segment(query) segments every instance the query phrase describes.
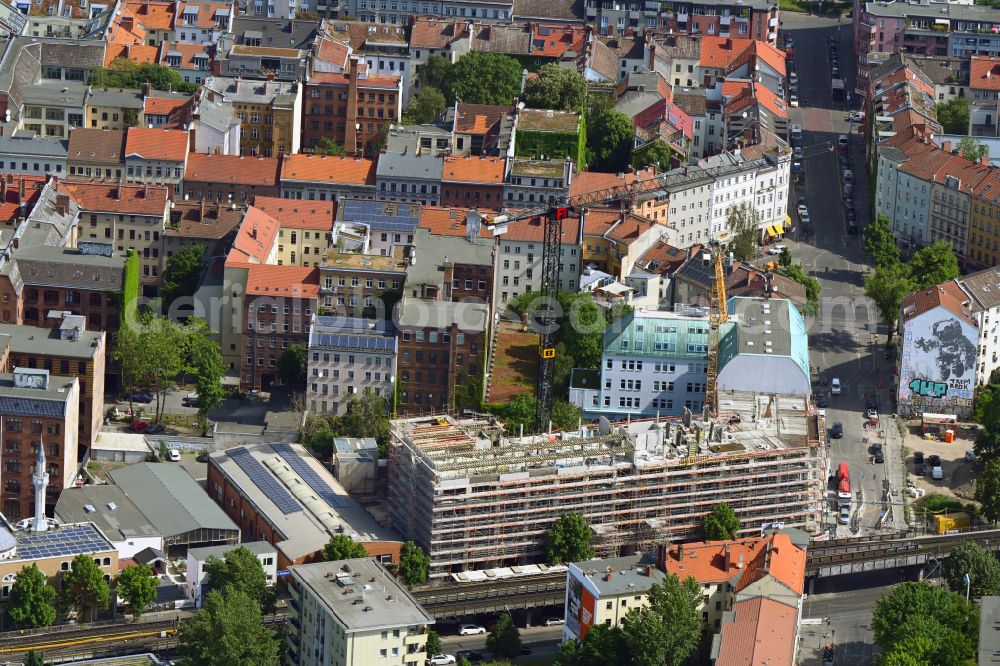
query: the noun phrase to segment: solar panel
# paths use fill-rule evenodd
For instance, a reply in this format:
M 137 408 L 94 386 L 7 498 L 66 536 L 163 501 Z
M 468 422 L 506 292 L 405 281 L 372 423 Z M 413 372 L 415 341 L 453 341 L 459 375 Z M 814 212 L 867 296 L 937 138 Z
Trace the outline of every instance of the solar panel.
M 302 510 L 301 506 L 290 494 L 250 452 L 244 447 L 238 447 L 228 451 L 229 455 L 251 480 L 276 506 L 283 514 L 288 515 Z
M 18 534 L 17 547 L 18 556 L 22 559 L 40 559 L 97 552 L 109 550 L 113 547 L 91 525 L 77 525 L 61 527 L 50 531 Z
M 395 347 L 395 338 L 387 336 L 362 336 L 338 334 L 322 334 L 318 336 L 318 345 L 324 347 L 328 346 L 355 349 L 369 351 L 392 351 Z
M 342 220 L 369 224 L 373 227 L 382 230 L 409 232 L 417 225 L 420 207 L 414 204 L 394 203 L 366 200 L 347 199 L 340 202 L 343 212 L 340 216 Z
M 344 508 L 348 506 L 346 499 L 334 491 L 290 445 L 286 443 L 273 443 L 272 447 L 319 497 L 333 508 Z

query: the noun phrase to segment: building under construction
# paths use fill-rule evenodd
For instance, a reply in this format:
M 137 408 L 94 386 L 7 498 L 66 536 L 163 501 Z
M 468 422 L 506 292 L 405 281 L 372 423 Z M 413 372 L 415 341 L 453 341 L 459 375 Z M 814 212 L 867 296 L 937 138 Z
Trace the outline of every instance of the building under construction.
M 428 417 L 393 421 L 389 465 L 389 489 L 395 527 L 430 553 L 432 578 L 467 571 L 538 563 L 545 559 L 545 532 L 562 514 L 579 513 L 595 531 L 593 543 L 599 557 L 622 555 L 663 543 L 697 536 L 703 516 L 719 501 L 732 505 L 749 534 L 776 522 L 815 531 L 821 524 L 828 467 L 816 415 L 809 415 L 807 398 L 728 393 L 720 419 L 704 421 L 687 414 L 681 419 L 643 421 L 582 427 L 579 432 L 513 438 L 502 435 L 502 425 L 491 417 L 462 418 Z

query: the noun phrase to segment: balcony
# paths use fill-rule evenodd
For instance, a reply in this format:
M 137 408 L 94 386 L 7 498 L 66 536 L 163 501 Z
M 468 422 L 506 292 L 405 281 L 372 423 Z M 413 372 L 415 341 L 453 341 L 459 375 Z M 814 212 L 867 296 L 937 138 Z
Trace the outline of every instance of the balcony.
M 721 17 L 720 18 L 720 25 L 723 26 L 728 26 L 731 24 L 733 16 L 723 16 Z

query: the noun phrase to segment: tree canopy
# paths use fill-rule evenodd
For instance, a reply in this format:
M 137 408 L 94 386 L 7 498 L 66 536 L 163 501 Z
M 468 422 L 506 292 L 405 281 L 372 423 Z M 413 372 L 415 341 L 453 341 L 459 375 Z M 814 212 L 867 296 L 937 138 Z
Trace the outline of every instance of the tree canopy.
M 292 343 L 278 356 L 276 374 L 283 383 L 295 386 L 302 386 L 306 383 L 307 361 L 307 351 L 304 345 L 300 343 Z
M 790 264 L 780 269 L 780 274 L 800 284 L 805 288 L 806 294 L 806 303 L 801 309 L 802 313 L 808 315 L 817 315 L 819 312 L 819 298 L 821 289 L 821 285 L 817 279 L 806 274 L 801 264 Z M 779 261 L 783 258 L 779 255 Z
M 347 535 L 338 534 L 332 537 L 328 543 L 324 546 L 323 555 L 325 561 L 334 561 L 367 557 L 367 552 L 362 544 L 356 543 Z
M 590 544 L 594 534 L 592 530 L 582 515 L 574 513 L 568 513 L 559 517 L 546 532 L 546 557 L 549 564 L 556 565 L 582 561 L 590 559 L 594 556 L 594 551 Z
M 906 265 L 912 279 L 916 284 L 918 289 L 926 288 L 944 283 L 959 276 L 960 272 L 956 256 L 951 245 L 944 241 L 939 241 L 931 245 L 925 246 L 916 251 Z
M 137 564 L 126 568 L 120 572 L 116 579 L 116 589 L 119 595 L 128 605 L 134 620 L 138 620 L 147 608 L 151 606 L 156 599 L 158 583 L 153 571 L 147 564 Z
M 24 659 L 23 666 L 45 666 L 44 658 L 42 654 L 33 650 L 29 650 L 26 654 Z
M 988 146 L 984 145 L 981 141 L 970 136 L 965 136 L 959 142 L 957 147 L 961 154 L 969 160 L 978 162 L 983 157 L 989 155 L 989 150 Z
M 331 137 L 322 137 L 312 149 L 314 154 L 324 156 L 333 157 L 342 156 L 346 154 L 345 148 L 341 145 L 336 143 Z
M 398 576 L 406 585 L 419 585 L 427 582 L 429 573 L 430 558 L 422 549 L 411 540 L 405 543 L 401 550 Z
M 425 649 L 428 656 L 430 656 L 443 653 L 444 650 L 442 641 L 438 633 L 433 630 L 428 630 Z
M 254 553 L 243 545 L 225 553 L 223 558 L 211 557 L 206 561 L 204 568 L 214 589 L 239 590 L 257 603 L 265 611 L 269 611 L 273 605 L 274 597 L 273 590 L 268 586 L 266 574 L 260 561 Z
M 65 608 L 72 608 L 76 611 L 78 620 L 83 621 L 93 621 L 97 610 L 101 610 L 107 608 L 110 598 L 110 587 L 104 579 L 102 570 L 90 555 L 80 554 L 73 559 L 70 570 L 62 573 L 62 589 L 59 603 Z
M 403 124 L 423 124 L 433 122 L 448 105 L 444 95 L 439 89 L 431 86 L 424 86 L 411 97 L 403 116 Z
M 481 104 L 512 105 L 520 93 L 523 68 L 518 61 L 508 56 L 478 51 L 470 51 L 448 67 L 442 91 L 450 103 L 458 99 L 467 104 Z
M 608 108 L 588 122 L 587 130 L 588 156 L 587 161 L 591 170 L 602 172 L 622 172 L 630 165 L 633 143 L 635 134 L 633 125 L 630 117 L 612 108 Z
M 46 627 L 53 624 L 58 614 L 54 604 L 57 594 L 55 589 L 47 584 L 47 576 L 33 563 L 21 568 L 11 588 L 7 608 L 7 615 L 18 626 L 31 628 Z
M 655 140 L 640 148 L 636 149 L 632 152 L 632 168 L 639 170 L 644 169 L 651 166 L 655 168 L 656 172 L 666 171 L 670 169 L 670 162 L 673 151 L 667 143 L 661 140 Z
M 162 291 L 163 313 L 168 313 L 171 304 L 179 298 L 189 298 L 193 296 L 200 282 L 203 267 L 202 262 L 205 249 L 204 245 L 191 244 L 184 246 L 169 258 L 162 277 L 163 283 Z
M 721 503 L 714 505 L 711 511 L 703 517 L 703 533 L 706 540 L 729 540 L 736 539 L 741 527 L 740 522 L 734 510 L 726 503 Z
M 930 638 L 933 644 L 929 653 L 923 652 L 913 656 L 937 666 L 952 665 L 958 666 L 973 655 L 973 650 L 978 640 L 978 608 L 964 600 L 963 596 L 923 582 L 905 582 L 896 586 L 891 594 L 883 597 L 876 603 L 871 625 L 876 642 L 883 651 L 909 653 L 900 650 L 899 644 L 906 643 L 909 649 L 923 648 L 923 638 Z
M 875 220 L 864 229 L 864 246 L 866 254 L 871 257 L 876 268 L 893 266 L 900 262 L 900 252 L 888 218 L 883 215 L 878 215 Z
M 949 101 L 938 103 L 936 107 L 938 121 L 942 124 L 945 134 L 955 134 L 964 136 L 969 134 L 970 128 L 970 106 L 967 99 L 963 97 L 959 97 Z
M 179 630 L 178 650 L 183 656 L 182 665 L 187 666 L 272 666 L 279 661 L 280 643 L 273 631 L 264 626 L 260 607 L 257 601 L 240 589 L 229 588 L 224 593 L 213 589 L 206 595 L 205 604 L 188 619 L 181 622 Z
M 749 203 L 745 202 L 738 205 L 729 206 L 726 211 L 726 224 L 729 230 L 731 240 L 726 248 L 733 253 L 734 259 L 740 261 L 749 261 L 755 257 L 760 235 L 761 219 L 757 208 Z
M 141 88 L 143 84 L 148 82 L 154 90 L 172 90 L 176 92 L 194 93 L 198 88 L 197 84 L 185 82 L 181 74 L 175 69 L 165 66 L 152 63 L 138 63 L 125 58 L 117 58 L 110 63 L 108 67 L 92 69 L 90 73 L 89 84 L 95 88 L 100 87 L 125 88 Z
M 873 301 L 880 315 L 888 330 L 886 345 L 890 345 L 898 320 L 899 308 L 902 298 L 916 290 L 916 285 L 905 266 L 899 263 L 883 267 L 877 267 L 873 273 L 865 276 L 864 280 L 865 290 L 865 295 Z
M 547 63 L 538 70 L 536 76 L 527 80 L 523 96 L 526 106 L 534 108 L 550 109 L 581 112 L 586 108 L 588 95 L 586 79 L 575 69 L 562 67 L 555 63 Z
M 486 639 L 486 647 L 492 654 L 500 658 L 513 658 L 519 656 L 522 643 L 520 635 L 509 614 L 503 612 L 498 618 L 495 626 Z
M 969 592 L 972 597 L 979 597 L 996 594 L 1000 586 L 1000 565 L 994 553 L 973 542 L 964 542 L 955 547 L 942 564 L 942 574 L 952 591 L 962 594 L 966 592 L 965 575 L 969 576 Z
M 975 498 L 982 506 L 982 515 L 991 523 L 1000 522 L 1000 458 L 993 458 L 986 463 L 983 471 L 976 483 Z M 977 437 L 977 451 L 979 451 L 980 441 Z

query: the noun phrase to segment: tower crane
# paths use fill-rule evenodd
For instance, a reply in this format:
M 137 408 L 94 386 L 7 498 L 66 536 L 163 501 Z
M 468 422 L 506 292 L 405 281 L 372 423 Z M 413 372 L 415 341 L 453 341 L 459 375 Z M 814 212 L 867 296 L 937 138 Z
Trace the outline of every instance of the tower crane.
M 718 241 L 714 240 L 709 243 L 708 248 L 714 268 L 714 282 L 710 295 L 709 328 L 707 349 L 708 357 L 706 380 L 706 405 L 711 416 L 716 416 L 718 412 L 718 393 L 717 386 L 719 346 L 721 326 L 728 321 L 728 312 L 723 263 L 723 256 L 724 252 Z

